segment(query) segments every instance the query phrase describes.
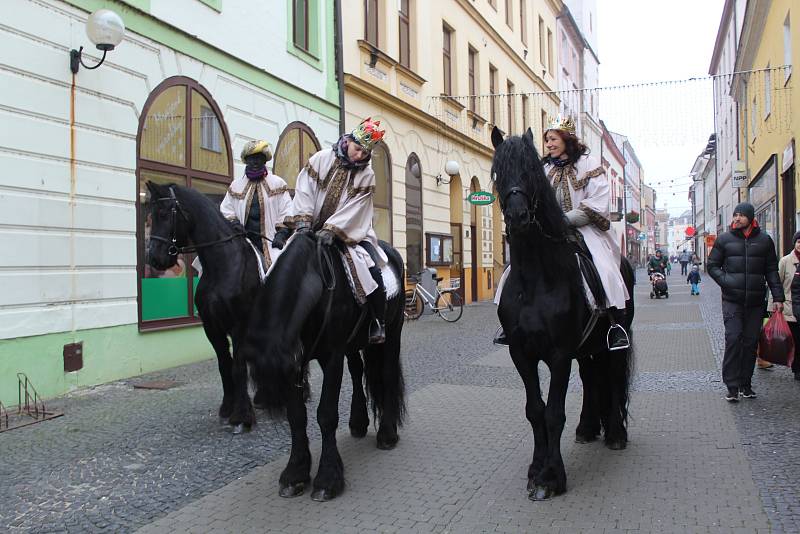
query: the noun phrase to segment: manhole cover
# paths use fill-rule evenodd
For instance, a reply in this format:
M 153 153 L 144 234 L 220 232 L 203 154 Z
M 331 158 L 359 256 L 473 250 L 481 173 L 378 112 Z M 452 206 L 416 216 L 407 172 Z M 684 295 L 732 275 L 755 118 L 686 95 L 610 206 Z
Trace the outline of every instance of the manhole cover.
M 176 387 L 182 385 L 182 383 L 170 380 L 157 380 L 155 381 L 147 381 L 134 384 L 134 389 L 145 389 L 160 390 L 164 390 Z

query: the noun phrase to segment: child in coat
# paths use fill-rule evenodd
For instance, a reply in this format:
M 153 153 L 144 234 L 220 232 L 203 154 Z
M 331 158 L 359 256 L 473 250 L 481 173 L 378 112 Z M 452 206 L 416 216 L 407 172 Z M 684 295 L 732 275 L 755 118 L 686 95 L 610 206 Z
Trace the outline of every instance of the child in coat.
M 693 265 L 692 269 L 687 278 L 687 282 L 691 284 L 691 295 L 700 295 L 699 286 L 701 279 L 698 265 Z

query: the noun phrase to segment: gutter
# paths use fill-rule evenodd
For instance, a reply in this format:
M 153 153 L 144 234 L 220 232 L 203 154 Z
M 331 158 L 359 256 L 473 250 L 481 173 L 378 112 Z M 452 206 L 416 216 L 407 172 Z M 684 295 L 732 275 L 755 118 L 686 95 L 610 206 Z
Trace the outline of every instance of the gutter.
M 339 136 L 343 135 L 345 130 L 345 99 L 343 61 L 342 19 L 341 6 L 341 0 L 334 0 L 334 18 L 335 60 L 336 76 L 338 84 L 339 102 Z

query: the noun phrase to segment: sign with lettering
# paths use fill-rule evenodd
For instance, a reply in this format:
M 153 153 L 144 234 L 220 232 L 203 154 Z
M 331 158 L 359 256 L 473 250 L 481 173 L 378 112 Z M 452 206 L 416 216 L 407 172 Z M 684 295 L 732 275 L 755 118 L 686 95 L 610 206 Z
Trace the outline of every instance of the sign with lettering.
M 474 205 L 487 205 L 493 203 L 495 199 L 495 197 L 492 193 L 483 191 L 476 191 L 478 192 L 473 192 L 467 197 L 468 202 Z
M 747 172 L 746 167 L 743 161 L 738 161 L 734 163 L 734 168 L 732 178 L 732 186 L 736 188 L 743 188 L 747 187 Z

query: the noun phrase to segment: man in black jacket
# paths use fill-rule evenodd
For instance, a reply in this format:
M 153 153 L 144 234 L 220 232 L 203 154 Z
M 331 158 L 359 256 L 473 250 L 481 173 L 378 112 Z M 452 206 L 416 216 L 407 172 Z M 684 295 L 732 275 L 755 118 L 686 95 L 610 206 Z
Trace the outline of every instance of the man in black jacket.
M 722 368 L 722 377 L 727 389 L 726 401 L 737 402 L 740 395 L 745 398 L 755 398 L 756 394 L 750 386 L 756 357 L 756 347 L 764 314 L 765 300 L 765 281 L 773 295 L 774 312 L 783 312 L 784 291 L 778 275 L 776 250 L 772 238 L 760 229 L 754 217 L 754 207 L 747 202 L 736 205 L 730 231 L 718 236 L 707 261 L 708 273 L 721 288 L 723 317 L 725 329 L 725 350 Z

